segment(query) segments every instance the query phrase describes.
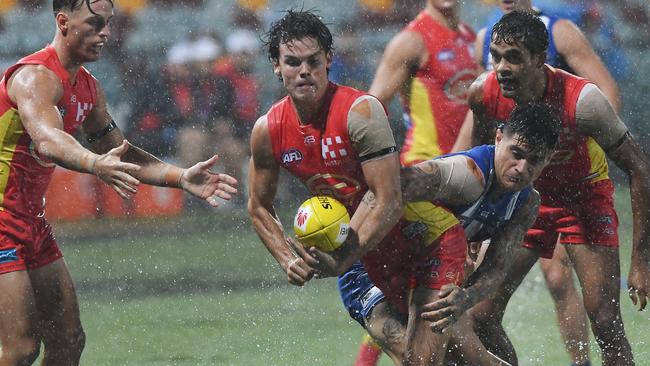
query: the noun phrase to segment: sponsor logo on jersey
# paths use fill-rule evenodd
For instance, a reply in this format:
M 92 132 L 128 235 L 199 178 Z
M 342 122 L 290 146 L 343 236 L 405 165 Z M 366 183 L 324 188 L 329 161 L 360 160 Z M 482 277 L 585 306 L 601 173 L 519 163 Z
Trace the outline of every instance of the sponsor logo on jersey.
M 453 50 L 448 49 L 444 49 L 437 54 L 437 59 L 440 61 L 444 62 L 448 61 L 452 61 L 455 59 L 455 55 L 453 51 Z
M 16 248 L 11 248 L 13 249 L 4 250 L 0 251 L 0 263 L 4 263 L 18 260 L 18 257 L 16 253 Z
M 476 70 L 470 69 L 464 69 L 459 71 L 447 80 L 443 88 L 445 94 L 450 101 L 461 104 L 465 104 L 467 103 L 469 87 L 478 75 Z
M 290 165 L 294 163 L 298 163 L 302 161 L 303 160 L 303 156 L 301 152 L 297 149 L 293 148 L 290 149 L 282 153 L 281 160 L 283 165 Z
M 304 141 L 305 145 L 311 145 L 316 143 L 316 138 L 313 136 L 311 135 L 309 135 L 304 137 Z
M 76 122 L 80 122 L 84 121 L 87 116 L 92 109 L 94 104 L 90 103 L 84 103 L 78 102 L 77 105 L 77 109 Z
M 613 220 L 611 216 L 608 215 L 604 216 L 598 217 L 596 221 L 599 223 L 609 225 L 613 224 Z
M 409 240 L 414 238 L 423 236 L 428 230 L 427 225 L 420 221 L 416 221 L 409 224 L 405 226 L 401 229 L 403 235 Z
M 309 178 L 305 183 L 305 184 L 314 195 L 327 196 L 333 197 L 346 204 L 351 203 L 357 193 L 361 190 L 361 186 L 359 182 L 347 176 L 327 173 L 322 174 L 318 173 Z
M 334 136 L 321 139 L 322 154 L 322 158 L 327 161 L 324 163 L 328 166 L 327 160 L 329 159 L 333 160 L 343 158 L 349 155 L 348 154 L 345 144 L 341 136 Z

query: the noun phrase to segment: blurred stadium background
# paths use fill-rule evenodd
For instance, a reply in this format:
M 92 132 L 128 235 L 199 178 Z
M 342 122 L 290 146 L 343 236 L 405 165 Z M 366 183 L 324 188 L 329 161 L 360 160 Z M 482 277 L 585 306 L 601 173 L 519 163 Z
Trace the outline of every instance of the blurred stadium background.
M 61 170 L 57 172 L 47 197 L 48 211 L 77 285 L 88 342 L 81 363 L 92 365 L 351 365 L 363 330 L 342 309 L 333 280 L 314 281 L 303 289 L 287 285 L 283 274 L 253 232 L 244 207 L 245 196 L 214 211 L 174 190 L 142 187 L 134 202 L 123 202 L 94 178 Z M 99 62 L 87 65 L 104 87 L 115 120 L 134 143 L 181 165 L 189 165 L 217 151 L 223 158 L 222 169 L 241 180 L 240 192 L 245 193 L 245 167 L 248 158 L 247 135 L 256 118 L 282 95 L 281 85 L 274 77 L 259 40 L 266 28 L 288 8 L 317 9 L 336 37 L 332 80 L 367 89 L 386 42 L 422 7 L 422 0 L 153 0 L 114 0 L 116 7 L 112 38 Z M 650 109 L 646 106 L 650 88 L 650 3 L 646 0 L 540 0 L 532 2 L 544 10 L 568 17 L 578 23 L 619 82 L 624 104 L 622 117 L 646 146 L 650 146 Z M 537 269 L 519 290 L 507 313 L 506 323 L 524 365 L 568 364 L 555 323 L 551 302 Z M 51 0 L 0 0 L 0 69 L 4 69 L 23 56 L 43 47 L 54 36 Z M 636 312 L 627 298 L 622 299 L 624 316 L 638 365 L 650 365 L 648 312 Z M 631 214 L 624 176 L 614 171 L 614 177 L 621 187 L 618 197 L 622 227 L 622 273 L 627 276 L 631 238 Z M 492 1 L 465 0 L 461 19 L 476 29 L 497 16 Z M 293 180 L 284 176 L 278 205 L 286 224 L 307 193 Z M 389 106 L 393 126 L 399 138 L 402 131 L 400 106 L 395 102 Z M 592 343 L 592 355 L 597 360 L 596 345 Z

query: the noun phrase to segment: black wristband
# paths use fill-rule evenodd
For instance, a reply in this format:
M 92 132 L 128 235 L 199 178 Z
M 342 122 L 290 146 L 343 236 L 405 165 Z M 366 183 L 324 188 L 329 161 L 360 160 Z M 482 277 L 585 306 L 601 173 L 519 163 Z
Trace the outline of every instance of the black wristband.
M 87 139 L 88 143 L 92 143 L 104 137 L 118 126 L 116 124 L 112 119 L 111 122 L 106 126 L 102 129 L 98 131 L 93 133 L 89 133 Z

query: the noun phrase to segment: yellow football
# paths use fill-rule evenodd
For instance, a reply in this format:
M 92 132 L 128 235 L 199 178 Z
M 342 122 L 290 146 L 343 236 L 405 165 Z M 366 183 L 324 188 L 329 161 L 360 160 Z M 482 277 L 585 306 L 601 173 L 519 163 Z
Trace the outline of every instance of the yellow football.
M 316 247 L 324 251 L 332 251 L 340 247 L 347 237 L 349 230 L 350 217 L 345 206 L 337 200 L 331 197 L 325 196 L 315 196 L 305 201 L 299 208 L 294 220 L 294 230 L 295 234 L 304 247 Z

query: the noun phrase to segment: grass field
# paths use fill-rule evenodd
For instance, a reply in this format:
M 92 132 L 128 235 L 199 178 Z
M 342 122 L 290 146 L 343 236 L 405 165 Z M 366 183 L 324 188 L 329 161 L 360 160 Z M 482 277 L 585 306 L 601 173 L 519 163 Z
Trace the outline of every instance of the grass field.
M 135 222 L 93 223 L 78 225 L 58 225 L 57 229 L 67 261 L 78 288 L 83 321 L 88 339 L 82 361 L 83 365 L 351 365 L 363 330 L 350 320 L 340 304 L 334 279 L 314 281 L 304 288 L 288 287 L 282 272 L 254 234 L 243 212 L 237 211 L 224 213 L 217 211 L 212 216 L 139 223 Z M 512 301 L 506 316 L 505 324 L 519 353 L 522 365 L 569 365 L 556 327 L 551 302 L 537 267 L 528 277 Z M 623 315 L 638 365 L 650 365 L 649 312 L 636 312 L 628 298 L 622 297 Z M 621 221 L 623 273 L 627 277 L 631 232 L 631 220 L 627 195 L 619 201 Z M 592 357 L 598 361 L 596 345 L 592 341 Z M 390 365 L 388 358 L 383 357 L 381 365 Z

